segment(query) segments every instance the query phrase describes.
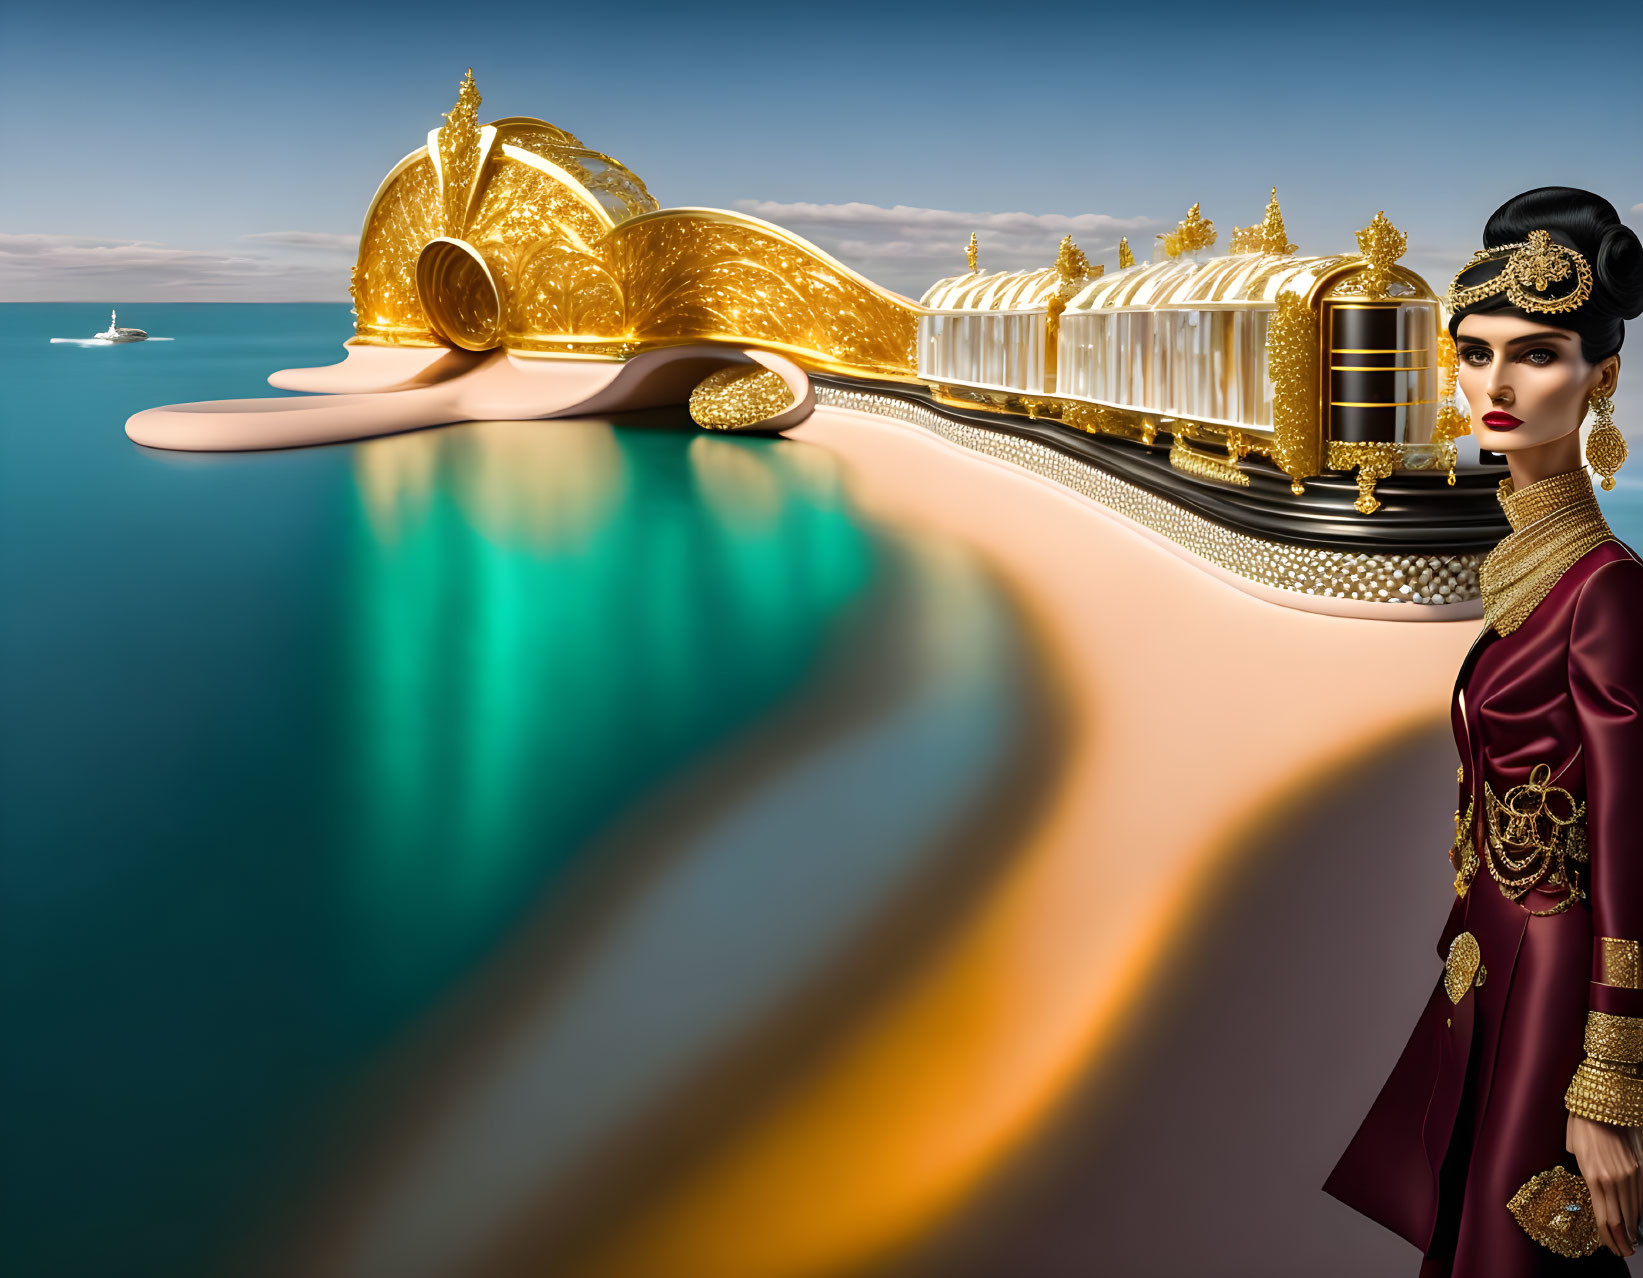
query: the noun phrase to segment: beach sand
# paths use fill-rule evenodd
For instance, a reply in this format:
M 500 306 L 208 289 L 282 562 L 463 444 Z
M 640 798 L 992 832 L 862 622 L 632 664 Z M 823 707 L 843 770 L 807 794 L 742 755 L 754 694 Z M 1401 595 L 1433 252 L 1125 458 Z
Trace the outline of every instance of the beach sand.
M 1160 1024 L 1200 987 L 1240 1000 L 1217 976 L 1240 968 L 1239 955 L 1202 953 L 1211 924 L 1237 948 L 1267 943 L 1220 916 L 1220 904 L 1292 839 L 1297 813 L 1308 812 L 1322 835 L 1305 852 L 1326 865 L 1306 881 L 1328 885 L 1332 857 L 1348 881 L 1388 845 L 1398 849 L 1409 903 L 1385 934 L 1385 953 L 1402 957 L 1403 999 L 1379 999 L 1380 1024 L 1366 1024 L 1353 990 L 1379 982 L 1372 950 L 1292 954 L 1296 968 L 1328 966 L 1344 1006 L 1334 1024 L 1393 1058 L 1440 964 L 1431 950 L 1447 904 L 1454 766 L 1443 747 L 1452 681 L 1479 622 L 1415 624 L 1324 616 L 1268 604 L 1204 573 L 1062 487 L 883 418 L 823 408 L 795 436 L 843 458 L 859 502 L 879 519 L 914 524 L 972 546 L 1012 583 L 1033 620 L 1072 724 L 1052 796 L 1000 880 L 929 964 L 886 991 L 872 1014 L 775 1104 L 624 1220 L 624 1228 L 587 1252 L 586 1273 L 660 1274 L 672 1255 L 718 1276 L 911 1268 L 921 1246 L 953 1259 L 939 1241 L 961 1217 L 966 1238 L 982 1229 L 974 1196 L 996 1172 L 1008 1181 L 1072 1096 L 1083 1097 L 1124 1049 L 1134 1070 L 1137 1037 L 1164 1034 L 1173 1056 L 1147 1058 L 1142 1074 L 1192 1088 L 1226 1059 L 1263 1078 L 1310 1077 L 1332 1109 L 1299 1116 L 1325 1143 L 1356 1125 L 1373 1060 L 1334 1092 L 1303 1065 L 1330 1021 L 1315 1005 L 1252 1021 L 1275 1032 L 1239 1040 Z M 1215 1127 L 1183 1133 L 1162 1114 L 1152 1129 L 1154 1162 L 1182 1177 L 1171 1193 L 1109 1213 L 1097 1186 L 1082 1192 L 1067 1249 L 1084 1260 L 1153 1257 L 1145 1273 L 1320 1272 L 1285 1260 L 1269 1230 L 1214 1235 L 1216 1257 L 1183 1248 L 1178 1263 L 1158 1263 L 1158 1240 L 1223 1182 L 1190 1183 L 1194 1147 L 1236 1150 L 1253 1186 L 1334 1237 L 1343 1220 L 1312 1187 L 1329 1165 L 1297 1166 L 1283 1133 L 1252 1129 L 1230 1108 Z M 1081 1151 L 1116 1184 L 1134 1151 L 1116 1141 Z M 1373 901 L 1283 898 L 1295 910 L 1357 918 Z M 1015 1263 L 969 1273 L 1061 1273 L 1046 1246 L 1041 1268 Z M 1353 780 L 1372 769 L 1396 774 L 1399 784 L 1366 794 Z M 1355 1218 L 1346 1225 L 1373 1248 L 1387 1236 Z M 1135 1116 L 1111 1094 L 1097 1110 Z M 1370 1274 L 1387 1254 L 1361 1254 Z M 1203 960 L 1183 975 L 1184 952 Z M 1123 1233 L 1131 1248 L 1101 1246 Z
M 737 1102 L 685 1114 L 712 1081 L 682 1080 L 672 1116 L 624 1135 L 624 1155 L 535 1190 L 540 1207 L 465 1260 L 463 1274 L 518 1273 L 554 1256 L 554 1273 L 601 1275 L 1011 1274 L 1120 1273 L 1382 1274 L 1409 1249 L 1316 1189 L 1373 1094 L 1441 966 L 1432 947 L 1448 903 L 1453 763 L 1446 718 L 1452 679 L 1480 623 L 1358 620 L 1276 606 L 1208 574 L 1082 496 L 899 421 L 822 407 L 780 447 L 797 458 L 819 449 L 867 516 L 975 555 L 1013 596 L 1034 642 L 1025 651 L 1051 711 L 1016 813 L 994 838 L 985 889 L 954 897 L 915 951 L 856 977 L 850 1004 Z M 434 1149 L 401 1132 L 384 1181 L 326 1226 L 328 1260 L 304 1272 L 354 1273 L 360 1238 L 380 1237 Z M 1247 1222 L 1274 1199 L 1285 1202 L 1286 1237 Z M 566 1221 L 561 1209 L 572 1191 L 591 1194 Z M 427 1107 L 461 1108 L 447 1086 Z M 666 1126 L 692 1125 L 688 1141 L 671 1141 Z

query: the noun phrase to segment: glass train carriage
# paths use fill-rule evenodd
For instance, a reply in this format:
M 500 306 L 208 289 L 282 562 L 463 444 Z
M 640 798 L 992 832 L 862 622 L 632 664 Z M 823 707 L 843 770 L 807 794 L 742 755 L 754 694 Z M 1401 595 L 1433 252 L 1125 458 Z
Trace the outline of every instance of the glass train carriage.
M 1373 482 L 1400 468 L 1453 467 L 1458 410 L 1440 411 L 1453 394 L 1452 378 L 1439 373 L 1453 362 L 1437 299 L 1421 276 L 1393 264 L 1404 240 L 1380 214 L 1360 235 L 1359 254 L 1294 257 L 1278 223 L 1276 250 L 1243 244 L 1226 256 L 1203 256 L 1214 226 L 1197 218 L 1196 207 L 1175 235 L 1198 236 L 1200 247 L 1166 252 L 1159 259 L 1069 281 L 1066 270 L 972 273 L 939 281 L 924 296 L 918 336 L 918 375 L 939 399 L 1058 419 L 1093 432 L 1127 435 L 1151 444 L 1160 430 L 1171 435 L 1171 461 L 1200 478 L 1247 484 L 1239 459 L 1252 454 L 1269 456 L 1301 492 L 1301 481 L 1329 469 L 1359 469 L 1363 513 L 1374 510 Z

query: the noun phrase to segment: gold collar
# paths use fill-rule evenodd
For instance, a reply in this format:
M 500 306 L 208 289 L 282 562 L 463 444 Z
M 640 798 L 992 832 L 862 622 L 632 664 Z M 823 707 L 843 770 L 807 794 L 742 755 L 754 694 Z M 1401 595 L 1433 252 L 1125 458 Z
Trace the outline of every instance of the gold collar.
M 1478 576 L 1487 622 L 1503 637 L 1519 627 L 1567 570 L 1591 548 L 1614 537 L 1597 503 L 1588 474 L 1582 468 L 1540 480 L 1517 492 L 1509 476 L 1499 483 L 1499 498 L 1512 530 L 1485 559 Z

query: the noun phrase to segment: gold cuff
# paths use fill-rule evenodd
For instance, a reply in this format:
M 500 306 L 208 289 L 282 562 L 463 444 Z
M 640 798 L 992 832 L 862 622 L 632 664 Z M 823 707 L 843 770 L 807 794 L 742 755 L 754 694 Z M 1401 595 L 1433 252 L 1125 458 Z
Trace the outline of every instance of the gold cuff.
M 1589 1055 L 1608 1061 L 1633 1064 L 1643 1062 L 1643 1019 L 1610 1014 L 1593 1010 L 1588 1013 L 1583 1045 Z
M 1643 964 L 1640 960 L 1640 946 L 1637 940 L 1607 937 L 1598 937 L 1601 955 L 1597 979 L 1600 984 L 1636 989 L 1643 988 Z
M 1623 1126 L 1643 1126 L 1643 1077 L 1639 1077 L 1639 1064 L 1611 1061 L 1589 1055 L 1578 1067 L 1565 1096 L 1565 1105 L 1568 1111 L 1592 1120 Z

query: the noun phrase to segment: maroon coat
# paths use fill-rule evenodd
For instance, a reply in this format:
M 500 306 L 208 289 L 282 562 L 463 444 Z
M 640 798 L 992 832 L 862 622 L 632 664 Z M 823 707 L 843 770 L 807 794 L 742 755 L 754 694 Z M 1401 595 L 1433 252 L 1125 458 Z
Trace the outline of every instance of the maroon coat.
M 1506 1205 L 1528 1178 L 1557 1164 L 1578 1170 L 1565 1145 L 1565 1092 L 1584 1058 L 1588 1010 L 1643 1019 L 1643 990 L 1613 963 L 1599 937 L 1643 939 L 1643 560 L 1613 539 L 1595 546 L 1566 572 L 1517 630 L 1503 637 L 1487 627 L 1463 662 L 1452 699 L 1452 726 L 1462 765 L 1459 812 L 1474 812 L 1467 838 L 1483 853 L 1486 781 L 1498 797 L 1530 779 L 1537 764 L 1548 764 L 1551 784 L 1586 804 L 1587 863 L 1571 862 L 1581 893 L 1565 910 L 1537 916 L 1570 896 L 1545 875 L 1514 901 L 1485 859 L 1455 903 L 1436 947 L 1441 958 L 1464 931 L 1476 938 L 1481 975 L 1453 1002 L 1442 975 L 1391 1075 L 1323 1187 L 1329 1193 L 1410 1241 L 1429 1255 L 1421 1273 L 1480 1278 L 1627 1272 L 1623 1261 L 1604 1248 L 1580 1261 L 1565 1259 L 1529 1237 Z

